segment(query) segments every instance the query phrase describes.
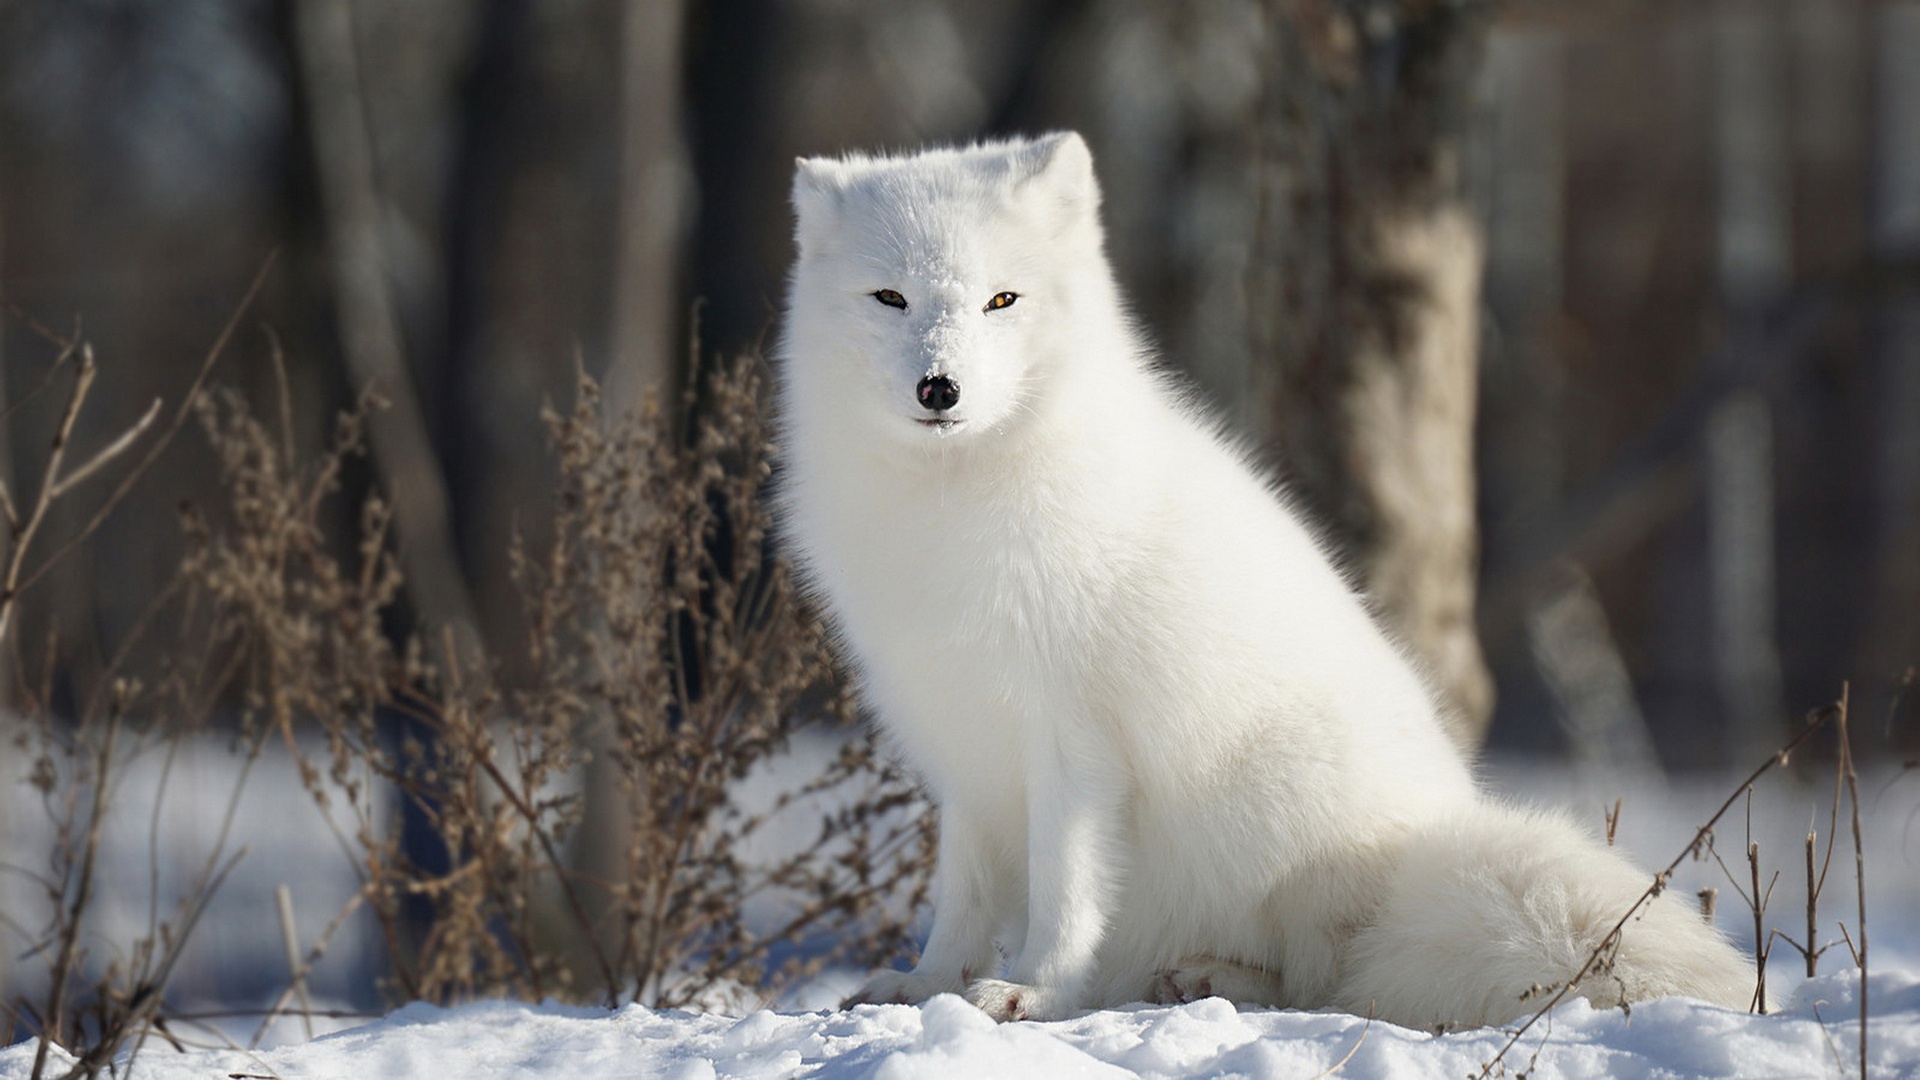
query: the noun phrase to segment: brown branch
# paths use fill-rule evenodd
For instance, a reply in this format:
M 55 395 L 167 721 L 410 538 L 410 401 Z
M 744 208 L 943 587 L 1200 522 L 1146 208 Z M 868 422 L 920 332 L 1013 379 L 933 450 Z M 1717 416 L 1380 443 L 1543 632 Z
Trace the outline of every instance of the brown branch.
M 555 847 L 547 830 L 541 827 L 537 810 L 500 770 L 486 747 L 470 746 L 474 761 L 526 822 L 553 868 L 570 910 L 588 936 L 590 951 L 606 984 L 608 1008 L 617 1007 L 619 981 L 603 950 L 593 938 L 593 924 L 567 870 L 567 864 Z M 459 672 L 459 649 L 453 626 L 443 627 L 443 645 L 450 683 L 458 694 Z
M 164 991 L 180 955 L 211 900 L 246 853 L 244 848 L 228 859 L 187 901 L 179 926 L 168 938 L 158 967 L 138 981 L 120 1014 L 114 1017 L 112 1026 L 118 1034 L 105 1033 L 62 1075 L 61 1080 L 76 1080 L 94 1077 L 117 1053 L 124 1037 L 138 1027 L 144 1031 L 164 1000 Z M 138 1056 L 138 1042 L 129 1056 Z
M 1754 923 L 1756 984 L 1750 1009 L 1762 1015 L 1766 1014 L 1766 970 L 1771 951 L 1771 937 L 1766 934 L 1764 923 L 1765 913 L 1774 884 L 1779 879 L 1777 871 L 1763 892 L 1760 885 L 1759 844 L 1749 838 L 1747 846 L 1747 855 L 1752 893 L 1750 908 Z M 1752 789 L 1748 788 L 1748 830 L 1750 836 Z
M 54 966 L 49 994 L 49 1017 L 42 1027 L 31 1073 L 32 1080 L 42 1080 L 51 1044 L 64 1035 L 66 986 L 73 968 L 83 919 L 92 897 L 99 844 L 104 822 L 112 759 L 123 718 L 116 712 L 112 717 L 98 757 L 90 819 L 80 861 L 80 877 L 72 899 L 61 914 L 60 948 Z
M 1807 932 L 1805 946 L 1802 950 L 1807 978 L 1816 977 L 1820 952 L 1817 937 L 1817 914 L 1820 882 L 1815 873 L 1815 850 L 1818 837 L 1809 829 L 1805 844 L 1805 867 L 1807 879 L 1806 926 Z M 1828 841 L 1831 848 L 1831 833 Z
M 1866 1080 L 1868 1073 L 1868 1026 L 1869 1006 L 1867 912 L 1866 890 L 1864 876 L 1864 848 L 1856 770 L 1852 754 L 1848 718 L 1850 687 L 1844 686 L 1838 707 L 1839 751 L 1848 793 L 1851 813 L 1851 826 L 1856 868 L 1857 918 L 1859 940 L 1857 947 L 1849 940 L 1860 974 L 1859 1015 L 1859 1062 L 1861 1079 Z
M 1371 1009 L 1365 1019 L 1362 1030 L 1359 1036 L 1343 1057 L 1328 1068 L 1315 1076 L 1311 1080 L 1327 1080 L 1338 1072 L 1351 1061 L 1366 1040 L 1374 1018 Z
M 1787 761 L 1792 753 L 1837 715 L 1844 716 L 1844 697 L 1841 705 L 1820 710 L 1811 717 L 1808 726 L 1747 776 L 1722 803 L 1706 823 L 1698 828 L 1692 841 L 1652 881 L 1590 953 L 1580 969 L 1539 1009 L 1517 1028 L 1476 1075 L 1476 1080 L 1487 1080 L 1506 1055 L 1532 1027 L 1569 996 L 1584 978 L 1593 971 L 1613 942 L 1618 940 L 1628 922 L 1648 903 L 1663 891 L 1679 865 L 1706 843 L 1713 829 L 1741 795 L 1769 771 Z
M 36 385 L 0 412 L 0 424 L 9 421 L 54 384 L 62 368 L 76 355 L 79 331 L 77 326 L 73 339 L 58 335 L 41 327 L 48 340 L 60 347 L 60 352 Z M 38 325 L 16 309 L 9 308 L 16 314 L 27 319 L 30 325 Z
M 150 428 L 158 416 L 163 404 L 162 399 L 156 397 L 142 417 L 84 464 L 59 480 L 52 492 L 52 498 L 57 499 L 85 481 L 128 449 Z
M 307 967 L 302 963 L 290 892 L 285 884 L 281 883 L 276 887 L 275 894 L 277 911 L 281 927 L 285 954 L 289 970 L 290 985 L 301 1001 L 304 1034 L 309 1041 L 314 1037 L 310 1019 L 305 1015 L 313 1009 L 306 978 Z
M 87 522 L 44 559 L 37 568 L 23 578 L 10 595 L 16 595 L 35 584 L 62 558 L 97 532 L 171 443 L 193 410 L 193 405 L 217 361 L 223 354 L 244 313 L 258 296 L 277 257 L 277 252 L 268 255 L 207 353 L 167 427 L 148 448 L 146 455 L 123 476 L 120 482 Z M 0 611 L 0 643 L 5 639 L 4 613 Z
M 18 597 L 25 587 L 22 577 L 27 555 L 57 496 L 61 469 L 73 429 L 97 373 L 89 346 L 82 344 L 79 348 L 81 362 L 65 408 L 56 427 L 33 505 L 22 519 L 10 494 L 6 498 L 6 513 L 9 520 L 9 548 L 4 575 L 0 582 L 0 643 L 4 643 L 10 633 Z

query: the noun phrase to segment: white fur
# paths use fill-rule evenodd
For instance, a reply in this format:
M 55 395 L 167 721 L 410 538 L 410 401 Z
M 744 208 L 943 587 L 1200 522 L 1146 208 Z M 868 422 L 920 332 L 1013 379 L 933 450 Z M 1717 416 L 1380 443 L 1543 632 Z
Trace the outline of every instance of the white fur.
M 1091 157 L 1076 134 L 903 155 L 800 161 L 794 185 L 799 240 L 780 355 L 784 531 L 858 668 L 867 702 L 941 806 L 934 926 L 916 970 L 876 975 L 861 999 L 914 1001 L 957 990 L 998 1018 L 1057 1017 L 1083 1008 L 1212 991 L 1288 1007 L 1336 1006 L 1412 1025 L 1479 1025 L 1529 1012 L 1528 988 L 1569 978 L 1647 880 L 1583 834 L 1483 800 L 1421 681 L 1283 499 L 1205 414 L 1160 376 L 1125 314 L 1105 255 Z M 1682 992 L 1744 1008 L 1744 962 L 1699 919 L 1666 898 L 1629 930 L 1607 986 L 1582 987 L 1602 1001 Z M 929 426 L 914 387 L 926 375 L 946 375 L 962 389 L 947 427 Z M 886 288 L 907 298 L 904 311 L 874 298 Z M 1020 294 L 1011 307 L 985 308 L 1003 290 Z M 1000 980 L 997 939 L 1013 959 Z

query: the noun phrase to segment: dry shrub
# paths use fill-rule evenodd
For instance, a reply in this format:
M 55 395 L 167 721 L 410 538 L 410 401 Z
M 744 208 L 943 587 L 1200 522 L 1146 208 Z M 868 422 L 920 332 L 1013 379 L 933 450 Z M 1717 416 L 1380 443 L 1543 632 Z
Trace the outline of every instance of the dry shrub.
M 102 942 L 89 959 L 88 911 L 115 774 L 133 752 L 172 752 L 194 733 L 224 733 L 237 754 L 234 797 L 269 740 L 284 741 L 332 823 L 361 885 L 352 903 L 308 947 L 274 1013 L 288 1003 L 338 927 L 364 908 L 385 932 L 389 996 L 442 1002 L 489 995 L 659 1005 L 760 1003 L 829 963 L 882 964 L 907 950 L 932 861 L 931 815 L 909 785 L 845 727 L 853 705 L 819 622 L 795 594 L 787 564 L 770 553 L 765 489 L 771 466 L 756 369 L 744 360 L 720 366 L 678 418 L 652 406 L 629 418 L 603 417 L 595 384 L 583 375 L 571 411 L 546 415 L 559 473 L 551 542 L 537 549 L 515 537 L 511 554 L 531 627 L 521 655 L 488 657 L 450 631 L 427 640 L 394 636 L 404 586 L 381 499 L 364 500 L 353 538 L 329 536 L 349 459 L 361 453 L 368 399 L 340 418 L 332 448 L 316 462 L 297 464 L 285 432 L 269 429 L 233 391 L 196 392 L 191 406 L 218 458 L 227 504 L 214 514 L 185 513 L 189 553 L 135 637 L 164 629 L 172 643 L 141 680 L 125 675 L 131 639 L 77 704 L 54 707 L 55 692 L 19 692 L 26 718 L 9 735 L 56 826 L 56 848 L 38 870 L 53 915 L 47 926 L 6 926 L 49 971 L 3 1008 L 12 1025 L 74 1055 L 45 1055 L 33 1072 L 92 1076 L 165 1025 L 167 976 L 233 861 L 221 827 L 202 875 L 175 915 L 138 942 Z M 814 728 L 840 752 L 810 773 L 782 753 Z M 750 813 L 742 795 L 772 769 L 789 778 L 769 808 Z
M 496 665 L 450 633 L 397 655 L 380 629 L 401 583 L 386 546 L 387 513 L 373 500 L 362 515 L 356 571 L 334 561 L 312 521 L 338 473 L 338 453 L 310 480 L 278 473 L 273 440 L 230 394 L 206 410 L 235 502 L 233 533 L 212 538 L 193 566 L 248 646 L 248 711 L 280 729 L 309 722 L 327 733 L 330 779 L 358 802 L 364 895 L 386 932 L 397 993 L 437 1001 L 492 994 L 665 1005 L 763 999 L 834 960 L 869 965 L 904 951 L 931 860 L 930 815 L 861 738 L 849 738 L 831 766 L 781 798 L 775 810 L 821 807 L 819 827 L 798 849 L 757 857 L 775 817 L 742 812 L 736 797 L 750 771 L 774 761 L 802 727 L 846 722 L 853 708 L 819 623 L 794 595 L 787 563 L 768 554 L 770 458 L 753 364 L 739 360 L 715 371 L 684 438 L 659 408 L 614 421 L 602 416 L 596 385 L 582 374 L 572 411 L 546 414 L 559 472 L 551 544 L 537 553 L 516 538 L 511 555 L 530 623 L 522 685 L 501 685 Z M 373 779 L 397 788 L 432 835 L 432 860 L 376 812 Z M 341 452 L 358 447 L 359 424 L 351 415 L 341 424 Z M 768 920 L 749 920 L 747 900 L 758 896 Z M 595 774 L 615 796 L 590 800 Z
M 117 650 L 85 680 L 63 663 L 53 612 L 27 612 L 22 598 L 68 555 L 100 529 L 189 418 L 185 404 L 160 423 L 163 402 L 156 400 L 138 420 L 76 463 L 67 453 L 99 372 L 90 343 L 32 322 L 34 332 L 60 349 L 42 382 L 16 408 L 49 389 L 71 368 L 65 406 L 47 448 L 28 470 L 39 474 L 31 499 L 0 482 L 0 508 L 6 524 L 0 609 L 0 746 L 26 767 L 24 779 L 48 819 L 53 838 L 45 852 L 5 852 L 0 870 L 25 881 L 45 900 L 38 910 L 0 911 L 0 945 L 29 972 L 16 981 L 28 991 L 0 1003 L 1 1033 L 33 1033 L 38 1043 L 31 1075 L 95 1076 L 128 1044 L 164 1027 L 160 1015 L 173 971 L 208 904 L 238 859 L 225 845 L 233 802 L 194 881 L 164 919 L 155 895 L 143 931 L 122 940 L 108 940 L 91 927 L 101 884 L 101 845 L 113 798 L 127 764 L 141 754 L 163 754 L 162 792 L 182 735 L 201 730 L 231 673 L 212 649 L 197 648 L 210 624 L 185 572 L 153 598 Z M 135 647 L 166 617 L 182 646 L 138 676 L 128 672 Z M 82 520 L 68 514 L 65 534 L 53 533 L 55 506 L 68 506 L 82 486 L 102 487 L 117 470 L 118 480 Z M 206 354 L 187 397 L 196 396 L 263 278 L 259 277 Z M 261 746 L 256 740 L 243 748 L 232 798 Z M 31 635 L 42 653 L 33 664 L 22 641 Z M 36 613 L 47 626 L 23 626 Z
M 599 914 L 591 945 L 608 992 L 679 1005 L 728 987 L 762 987 L 817 967 L 826 954 L 790 953 L 777 972 L 766 970 L 771 948 L 831 936 L 840 959 L 869 965 L 906 945 L 905 908 L 882 903 L 899 892 L 918 900 L 930 856 L 929 818 L 902 780 L 882 767 L 864 740 L 852 740 L 824 774 L 810 780 L 802 796 L 829 808 L 810 846 L 765 865 L 745 856 L 769 818 L 740 812 L 732 795 L 749 772 L 779 753 L 803 722 L 852 720 L 853 705 L 820 625 L 795 597 L 789 565 L 768 555 L 769 512 L 762 498 L 771 469 L 756 368 L 740 359 L 714 373 L 684 441 L 657 408 L 610 426 L 602 420 L 595 384 L 582 375 L 572 412 L 545 415 L 562 475 L 552 543 L 541 559 L 516 544 L 513 559 L 532 625 L 533 686 L 508 700 L 517 760 L 531 764 L 518 781 L 527 800 L 551 775 L 546 754 L 597 747 L 616 796 L 609 802 L 628 840 L 611 880 L 591 882 L 587 908 Z M 744 899 L 770 890 L 795 900 L 775 927 L 750 927 L 742 918 Z M 562 804 L 552 811 L 556 834 L 575 826 Z

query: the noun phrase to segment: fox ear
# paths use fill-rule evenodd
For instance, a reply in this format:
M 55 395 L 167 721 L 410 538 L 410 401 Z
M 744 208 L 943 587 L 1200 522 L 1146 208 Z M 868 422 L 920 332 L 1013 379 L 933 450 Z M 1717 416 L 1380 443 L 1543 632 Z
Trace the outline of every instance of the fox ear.
M 808 238 L 832 227 L 830 223 L 837 216 L 845 188 L 843 163 L 827 158 L 801 158 L 795 158 L 795 170 L 790 197 L 796 220 L 796 236 L 803 249 L 808 247 Z
M 790 198 L 796 213 L 804 218 L 812 211 L 829 209 L 837 205 L 844 186 L 844 163 L 828 158 L 818 157 L 797 157 Z
M 1017 170 L 1025 175 L 1016 186 L 1044 191 L 1061 205 L 1090 215 L 1100 203 L 1100 192 L 1094 175 L 1091 151 L 1078 132 L 1066 131 L 1048 134 L 1034 140 L 1023 149 Z

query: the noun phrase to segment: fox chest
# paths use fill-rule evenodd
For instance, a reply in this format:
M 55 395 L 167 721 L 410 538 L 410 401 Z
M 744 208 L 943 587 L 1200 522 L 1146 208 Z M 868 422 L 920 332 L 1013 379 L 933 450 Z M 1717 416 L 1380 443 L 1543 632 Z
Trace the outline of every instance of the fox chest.
M 809 555 L 814 584 L 825 593 L 833 616 L 873 688 L 894 699 L 945 700 L 976 710 L 1020 712 L 1053 705 L 1079 681 L 1101 613 L 1087 601 L 1092 592 L 1085 566 L 1055 530 L 1035 527 L 992 508 L 922 507 L 877 498 L 858 511 L 822 522 Z
M 891 522 L 883 516 L 834 537 L 824 566 L 827 590 L 837 618 L 858 638 L 862 653 L 950 665 L 975 662 L 1016 671 L 1041 657 L 1053 671 L 1069 665 L 1100 614 L 1087 600 L 1094 592 L 1088 566 L 1074 554 L 1066 538 L 987 517 L 940 517 Z

